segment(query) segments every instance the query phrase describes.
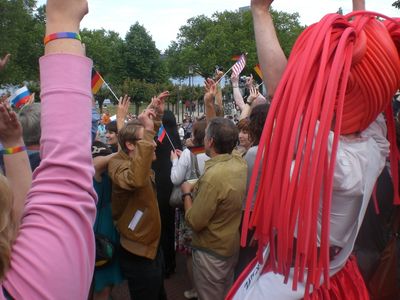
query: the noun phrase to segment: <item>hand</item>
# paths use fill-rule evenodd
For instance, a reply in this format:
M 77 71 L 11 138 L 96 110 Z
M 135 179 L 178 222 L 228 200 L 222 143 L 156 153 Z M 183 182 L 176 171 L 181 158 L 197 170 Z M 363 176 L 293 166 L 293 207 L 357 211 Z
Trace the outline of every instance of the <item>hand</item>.
M 263 10 L 267 9 L 267 11 L 268 11 L 273 1 L 274 0 L 251 0 L 251 8 L 254 9 L 259 9 Z
M 216 70 L 215 74 L 214 78 L 215 76 L 215 81 L 218 81 L 224 74 L 224 72 L 220 70 Z
M 64 29 L 60 31 L 66 31 L 68 30 L 78 32 L 79 30 L 79 25 L 84 16 L 88 13 L 88 4 L 87 0 L 71 0 L 67 1 L 63 0 L 47 0 L 46 11 L 47 26 L 47 30 L 55 28 L 53 29 L 57 30 L 61 25 Z M 57 31 L 47 32 L 48 34 Z
M 169 91 L 165 91 L 161 93 L 156 97 L 153 97 L 148 107 L 148 109 L 153 109 L 158 115 L 162 115 L 164 113 L 165 105 L 165 101 L 166 99 L 169 95 Z
M 171 150 L 170 159 L 172 161 L 177 159 L 181 156 L 182 152 L 181 150 L 177 149 L 174 151 Z
M 206 78 L 208 79 L 204 81 L 205 87 L 205 89 L 204 102 L 207 103 L 213 102 L 217 91 L 215 81 L 209 78 Z
M 130 104 L 130 100 L 131 98 L 127 95 L 123 96 L 125 97 L 120 97 L 117 110 L 117 126 L 118 130 L 121 130 L 123 127 L 125 123 L 126 118 L 129 110 Z
M 191 193 L 193 189 L 194 185 L 189 183 L 189 182 L 186 181 L 181 184 L 181 188 L 182 194 L 187 193 Z
M 247 100 L 248 103 L 250 104 L 258 97 L 259 93 L 256 87 L 252 86 L 250 89 L 250 94 Z
M 7 54 L 1 59 L 0 60 L 0 71 L 2 71 L 4 69 L 10 58 L 11 54 Z
M 230 78 L 231 80 L 232 86 L 238 86 L 239 84 L 239 76 L 234 74 L 235 73 L 232 73 Z
M 154 130 L 154 125 L 153 118 L 157 117 L 156 116 L 156 114 L 153 109 L 145 109 L 138 117 L 138 118 L 141 122 L 142 123 L 145 130 L 152 131 Z
M 20 123 L 15 112 L 11 110 L 11 109 L 8 103 L 0 103 L 0 141 L 5 148 L 14 147 L 23 145 L 22 132 L 22 128 Z
M 252 74 L 248 77 L 246 77 L 246 82 L 245 84 L 248 89 L 252 89 L 250 88 L 254 86 L 253 74 L 252 76 Z

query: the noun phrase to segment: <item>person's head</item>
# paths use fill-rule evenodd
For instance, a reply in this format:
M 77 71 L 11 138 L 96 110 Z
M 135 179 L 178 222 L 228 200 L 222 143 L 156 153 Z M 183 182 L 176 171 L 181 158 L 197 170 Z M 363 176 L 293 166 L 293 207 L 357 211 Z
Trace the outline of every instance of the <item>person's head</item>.
M 118 144 L 118 132 L 117 125 L 116 121 L 112 121 L 106 125 L 106 134 L 107 144 L 110 145 L 114 146 Z
M 253 145 L 258 145 L 260 140 L 264 125 L 267 115 L 269 107 L 269 105 L 265 103 L 264 104 L 260 104 L 253 107 L 250 114 L 249 119 L 249 134 Z
M 40 121 L 41 117 L 41 107 L 39 103 L 32 103 L 32 104 L 24 106 L 20 111 L 18 115 L 19 120 L 23 129 L 23 139 L 26 146 L 39 145 L 41 136 L 41 125 Z
M 235 124 L 231 120 L 220 117 L 215 118 L 211 119 L 206 129 L 206 132 L 204 140 L 205 149 L 208 156 L 212 157 L 219 154 L 230 154 L 237 144 L 238 138 L 238 130 Z
M 238 122 L 237 127 L 239 131 L 239 145 L 245 148 L 245 149 L 249 149 L 252 144 L 252 142 L 249 133 L 249 124 L 250 122 L 248 118 L 245 118 Z
M 13 202 L 13 198 L 11 189 L 8 183 L 6 178 L 0 174 L 0 280 L 2 280 L 10 264 L 12 242 L 15 237 L 15 230 L 16 226 L 12 211 Z
M 192 133 L 192 142 L 194 146 L 203 146 L 205 133 L 206 128 L 207 124 L 205 120 L 200 120 L 202 121 L 197 121 L 193 124 Z
M 164 126 L 164 127 L 169 128 L 176 128 L 177 126 L 176 118 L 173 112 L 169 110 L 165 110 L 163 115 L 162 122 Z
M 135 155 L 136 145 L 137 147 L 137 142 L 143 139 L 145 130 L 142 123 L 137 119 L 128 122 L 120 131 L 118 135 L 118 139 L 120 147 L 124 152 L 130 156 Z M 153 160 L 157 159 L 156 158 L 155 152 L 153 152 Z M 155 150 L 156 144 L 153 140 L 154 148 Z

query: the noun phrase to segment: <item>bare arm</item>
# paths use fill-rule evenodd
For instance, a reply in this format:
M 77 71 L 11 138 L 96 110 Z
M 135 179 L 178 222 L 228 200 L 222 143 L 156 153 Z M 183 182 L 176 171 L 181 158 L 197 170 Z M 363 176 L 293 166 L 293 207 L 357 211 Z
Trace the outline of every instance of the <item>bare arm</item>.
M 232 72 L 231 79 L 233 91 L 233 97 L 236 105 L 239 107 L 239 108 L 241 112 L 244 108 L 245 104 L 241 93 L 239 87 L 239 80 L 238 76 L 234 76 Z
M 220 108 L 221 115 L 218 115 L 223 117 L 223 101 L 222 90 L 220 86 L 219 81 L 216 87 L 215 101 L 215 105 L 219 106 Z M 224 74 L 223 72 L 218 70 L 216 75 L 215 78 L 216 83 Z
M 365 0 L 355 0 L 351 1 L 353 2 L 353 11 L 361 10 L 365 10 Z
M 207 124 L 212 118 L 216 117 L 216 114 L 214 106 L 214 100 L 216 92 L 216 85 L 214 81 L 212 79 L 208 78 L 205 82 L 205 96 L 204 94 L 205 111 Z
M 281 47 L 278 40 L 271 15 L 269 12 L 269 8 L 273 0 L 251 0 L 251 7 L 253 18 L 255 35 L 257 48 L 258 58 L 267 88 L 269 96 L 273 96 L 287 64 L 287 60 Z
M 14 154 L 4 154 L 4 164 L 8 182 L 9 182 L 13 195 L 13 213 L 16 219 L 19 223 L 24 209 L 26 196 L 31 186 L 32 178 L 32 174 L 28 156 L 26 151 L 22 151 Z M 0 104 L 0 140 L 5 148 L 11 148 L 25 146 L 22 137 L 22 128 L 18 120 L 15 112 L 11 111 L 7 104 Z
M 99 182 L 101 181 L 101 174 L 107 170 L 108 164 L 110 160 L 116 153 L 113 153 L 106 156 L 98 156 L 93 159 L 93 163 L 95 171 L 94 179 Z

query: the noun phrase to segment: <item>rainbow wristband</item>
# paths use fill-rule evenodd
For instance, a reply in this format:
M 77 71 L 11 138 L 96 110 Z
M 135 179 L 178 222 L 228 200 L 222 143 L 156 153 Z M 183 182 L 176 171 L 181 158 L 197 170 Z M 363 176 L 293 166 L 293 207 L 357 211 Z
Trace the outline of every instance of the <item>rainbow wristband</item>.
M 59 33 L 54 33 L 47 35 L 44 39 L 44 45 L 45 45 L 51 41 L 58 39 L 76 39 L 80 41 L 81 41 L 81 35 L 80 37 L 79 33 L 73 32 L 57 32 Z
M 2 151 L 3 154 L 14 154 L 25 151 L 27 150 L 26 146 L 18 146 L 16 147 L 4 148 Z

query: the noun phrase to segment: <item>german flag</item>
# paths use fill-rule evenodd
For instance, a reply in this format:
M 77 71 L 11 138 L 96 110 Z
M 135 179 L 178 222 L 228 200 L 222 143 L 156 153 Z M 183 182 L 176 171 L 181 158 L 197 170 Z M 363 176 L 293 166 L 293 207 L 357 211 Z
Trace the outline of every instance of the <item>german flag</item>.
M 205 149 L 204 146 L 200 146 L 196 147 L 188 147 L 191 152 L 196 155 L 198 154 L 205 153 Z
M 254 70 L 261 79 L 263 79 L 263 75 L 259 64 L 257 64 L 254 68 Z
M 93 95 L 95 95 L 99 90 L 102 86 L 104 82 L 103 78 L 101 76 L 96 70 L 92 69 L 92 75 L 91 86 Z

